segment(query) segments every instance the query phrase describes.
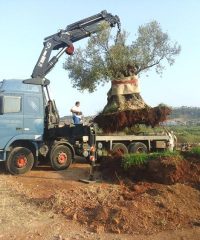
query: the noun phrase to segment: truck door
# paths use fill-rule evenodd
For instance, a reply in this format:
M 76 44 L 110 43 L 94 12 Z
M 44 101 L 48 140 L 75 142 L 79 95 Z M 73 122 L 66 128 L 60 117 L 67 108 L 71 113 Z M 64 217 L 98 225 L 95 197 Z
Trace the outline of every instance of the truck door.
M 11 94 L 9 95 L 0 95 L 0 149 L 4 149 L 4 148 L 8 141 L 9 141 L 13 138 L 14 138 L 18 135 L 23 133 L 23 121 L 22 100 L 22 95 L 18 94 Z
M 43 133 L 44 129 L 44 115 L 43 102 L 41 94 L 35 94 L 37 93 L 33 94 L 24 94 L 24 136 L 25 134 L 27 138 L 37 140 L 42 140 Z

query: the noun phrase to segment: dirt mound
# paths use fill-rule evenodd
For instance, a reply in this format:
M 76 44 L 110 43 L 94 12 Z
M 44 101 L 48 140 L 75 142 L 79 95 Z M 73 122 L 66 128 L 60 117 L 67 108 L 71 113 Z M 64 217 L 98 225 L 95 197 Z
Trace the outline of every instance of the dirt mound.
M 119 181 L 119 179 L 123 179 L 127 177 L 133 181 L 146 181 L 159 183 L 164 184 L 186 183 L 196 185 L 200 184 L 200 162 L 198 158 L 184 157 L 178 155 L 174 157 L 159 157 L 155 159 L 149 161 L 145 164 L 130 167 L 127 171 L 122 168 L 122 156 L 113 156 L 102 159 L 101 164 L 101 169 L 104 179 L 114 181 Z
M 196 226 L 200 226 L 200 202 L 199 204 L 200 193 L 198 187 L 200 183 L 200 161 L 195 163 L 189 159 L 181 160 L 164 158 L 157 161 L 152 161 L 144 168 L 134 168 L 129 176 L 122 170 L 119 156 L 115 165 L 113 161 L 117 158 L 110 158 L 102 169 L 103 176 L 109 176 L 109 180 L 113 184 L 103 183 L 96 185 L 84 186 L 69 190 L 58 191 L 49 198 L 41 201 L 43 207 L 54 209 L 57 213 L 61 213 L 69 219 L 76 221 L 88 227 L 90 231 L 99 233 L 103 232 L 137 234 L 150 234 L 166 230 L 172 230 Z M 160 182 L 164 183 L 169 185 L 160 184 Z
M 145 182 L 140 182 L 136 184 L 130 182 L 125 185 L 117 185 L 109 187 L 102 184 L 97 187 L 95 186 L 90 186 L 86 188 L 79 188 L 69 191 L 63 191 L 52 196 L 48 201 L 50 207 L 66 216 L 68 219 L 80 222 L 82 224 L 88 226 L 89 230 L 100 233 L 103 232 L 122 233 L 135 234 L 150 234 L 164 230 L 169 230 L 185 228 L 200 225 L 200 206 L 199 202 L 200 192 L 189 186 L 178 184 L 166 187 L 159 184 L 152 184 Z M 44 201 L 45 207 L 47 207 L 47 200 Z
M 51 222 L 46 221 L 51 228 L 46 230 L 48 234 L 46 238 L 42 235 L 35 239 L 65 239 L 57 235 L 60 234 L 68 239 L 155 239 L 178 239 L 177 234 L 177 230 L 183 230 L 182 237 L 189 239 L 198 239 L 193 231 L 193 236 L 187 234 L 200 226 L 200 189 L 184 179 L 184 183 L 178 183 L 169 185 L 161 184 L 145 180 L 141 177 L 142 181 L 133 181 L 128 178 L 119 171 L 121 166 L 119 158 L 116 164 L 112 163 L 112 167 L 102 170 L 103 174 L 106 170 L 109 177 L 109 181 L 105 180 L 94 184 L 84 184 L 76 180 L 88 176 L 89 170 L 89 166 L 84 168 L 85 164 L 75 164 L 66 171 L 56 172 L 51 170 L 47 171 L 43 169 L 32 171 L 22 176 L 5 176 L 10 187 L 12 187 L 15 193 L 22 193 L 26 201 L 22 206 L 36 206 L 39 212 L 49 214 L 49 210 L 53 210 L 53 218 L 50 218 Z M 196 184 L 200 175 L 199 168 L 199 160 L 188 160 L 190 172 L 186 175 L 188 179 L 191 174 L 196 174 Z M 73 224 L 81 223 L 83 230 L 81 236 L 77 236 L 78 228 L 74 228 L 73 235 L 67 226 Z M 29 239 L 29 236 L 35 236 L 32 233 L 26 237 L 21 239 Z M 7 228 L 7 232 L 13 232 L 13 228 Z M 109 166 L 109 160 L 104 166 Z M 40 224 L 42 232 L 42 223 L 40 219 Z M 121 234 L 117 236 L 109 233 Z M 18 214 L 15 220 L 19 221 Z M 151 236 L 145 236 L 149 234 L 154 234 Z M 15 208 L 15 204 L 10 206 Z M 126 233 L 123 238 L 123 233 Z M 20 231 L 23 232 L 22 227 Z
M 179 182 L 179 183 L 183 183 L 187 182 L 189 184 L 193 184 L 195 185 L 200 184 L 200 162 L 194 162 L 190 160 L 192 159 L 183 159 L 179 160 L 171 158 L 160 159 L 162 160 L 158 161 L 154 160 L 149 162 L 147 174 L 149 174 L 149 178 L 153 181 L 159 182 L 165 184 L 173 184 Z
M 111 132 L 120 131 L 127 127 L 131 128 L 132 127 L 136 124 L 145 124 L 145 125 L 154 127 L 160 123 L 166 120 L 168 115 L 171 113 L 171 109 L 165 106 L 160 106 L 153 108 L 147 107 L 143 109 L 122 111 L 108 114 L 104 114 L 102 113 L 95 117 L 93 121 L 97 123 L 100 128 L 105 132 Z

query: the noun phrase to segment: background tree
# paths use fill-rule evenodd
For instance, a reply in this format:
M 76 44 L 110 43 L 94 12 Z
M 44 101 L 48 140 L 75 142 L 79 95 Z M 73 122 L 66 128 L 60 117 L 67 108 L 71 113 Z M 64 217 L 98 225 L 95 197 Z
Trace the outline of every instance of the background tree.
M 170 111 L 168 107 L 162 105 L 155 108 L 152 108 L 145 103 L 140 94 L 139 80 L 138 76 L 141 72 L 145 72 L 154 67 L 155 71 L 161 75 L 167 62 L 170 66 L 174 63 L 176 55 L 180 53 L 181 48 L 176 42 L 172 43 L 167 33 L 163 32 L 158 22 L 153 21 L 138 28 L 136 40 L 129 44 L 127 42 L 129 34 L 125 31 L 121 32 L 117 39 L 111 33 L 111 29 L 106 25 L 101 25 L 98 33 L 89 38 L 85 48 L 78 48 L 73 56 L 66 60 L 64 67 L 69 73 L 73 86 L 82 91 L 87 90 L 91 92 L 95 91 L 99 85 L 111 81 L 111 88 L 108 93 L 107 104 L 99 115 L 95 117 L 94 121 L 98 123 L 100 127 L 107 131 L 121 130 L 125 127 L 130 127 L 138 123 L 154 126 L 160 122 L 165 120 Z

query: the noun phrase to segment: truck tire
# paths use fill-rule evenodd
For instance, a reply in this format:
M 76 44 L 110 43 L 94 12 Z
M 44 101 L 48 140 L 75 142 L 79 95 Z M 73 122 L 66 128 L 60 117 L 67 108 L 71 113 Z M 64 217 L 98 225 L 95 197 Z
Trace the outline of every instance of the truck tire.
M 113 143 L 112 152 L 113 152 L 118 154 L 122 156 L 123 156 L 123 155 L 128 153 L 128 150 L 126 146 L 122 143 L 115 143 L 114 145 Z
M 136 143 L 131 143 L 128 148 L 130 154 L 131 153 L 146 153 L 148 151 L 147 147 L 144 143 L 140 142 L 134 142 Z
M 51 165 L 54 170 L 63 170 L 68 168 L 72 162 L 72 153 L 68 146 L 62 145 L 57 145 L 51 152 L 50 158 L 51 162 Z
M 23 174 L 31 170 L 33 166 L 34 162 L 34 157 L 32 152 L 28 148 L 22 147 L 14 147 L 9 154 L 5 163 L 6 167 L 6 168 L 10 173 L 14 175 L 19 174 Z

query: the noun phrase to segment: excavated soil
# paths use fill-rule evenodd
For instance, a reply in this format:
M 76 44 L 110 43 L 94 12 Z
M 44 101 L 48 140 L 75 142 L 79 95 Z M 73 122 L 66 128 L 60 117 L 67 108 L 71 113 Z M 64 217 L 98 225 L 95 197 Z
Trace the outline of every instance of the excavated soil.
M 143 109 L 133 110 L 127 110 L 114 113 L 107 114 L 101 113 L 95 117 L 93 121 L 97 123 L 100 128 L 106 133 L 111 132 L 120 131 L 127 127 L 130 128 L 137 124 L 144 124 L 148 126 L 154 127 L 160 123 L 166 121 L 167 117 L 171 112 L 170 108 L 169 108 L 165 106 L 159 106 L 157 107 L 151 108 L 147 107 Z
M 9 239 L 4 236 L 13 236 L 13 231 L 19 232 L 19 227 L 21 223 L 20 233 L 21 238 L 8 238 L 12 239 L 45 239 L 53 240 L 58 239 L 64 240 L 81 239 L 94 239 L 98 240 L 109 239 L 118 240 L 125 239 L 129 240 L 152 239 L 156 240 L 161 239 L 188 239 L 195 240 L 199 239 L 200 231 L 200 159 L 196 158 L 187 157 L 177 165 L 176 159 L 160 159 L 160 161 L 153 161 L 144 168 L 132 169 L 132 172 L 124 172 L 121 167 L 120 157 L 111 157 L 103 160 L 100 171 L 97 171 L 95 175 L 98 181 L 87 184 L 79 181 L 81 179 L 88 179 L 89 173 L 89 165 L 84 163 L 74 163 L 68 170 L 57 172 L 53 171 L 50 167 L 42 166 L 24 175 L 18 176 L 2 175 L 0 183 L 6 182 L 12 192 L 12 201 L 7 207 L 13 207 L 8 210 L 3 204 L 3 212 L 0 205 L 0 218 L 1 224 L 0 239 Z M 21 205 L 21 210 L 16 210 L 18 196 L 24 197 Z M 1 192 L 1 199 L 6 199 L 6 192 Z M 54 228 L 47 228 L 47 222 L 52 226 L 57 226 L 56 232 Z M 9 219 L 5 220 L 5 217 L 4 212 L 9 212 Z M 27 230 L 29 223 L 34 223 L 29 230 Z M 36 220 L 38 220 L 38 228 L 36 228 L 37 224 Z
M 179 183 L 187 184 L 200 189 L 200 161 L 199 157 L 193 157 L 185 155 L 183 152 L 180 156 L 168 157 L 159 157 L 155 159 L 149 161 L 145 164 L 131 167 L 127 170 L 122 169 L 122 157 L 118 155 L 106 157 L 101 160 L 101 170 L 103 178 L 108 181 L 112 182 L 121 179 L 127 179 L 127 178 L 133 182 L 146 181 L 152 183 L 156 183 L 168 185 Z

